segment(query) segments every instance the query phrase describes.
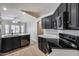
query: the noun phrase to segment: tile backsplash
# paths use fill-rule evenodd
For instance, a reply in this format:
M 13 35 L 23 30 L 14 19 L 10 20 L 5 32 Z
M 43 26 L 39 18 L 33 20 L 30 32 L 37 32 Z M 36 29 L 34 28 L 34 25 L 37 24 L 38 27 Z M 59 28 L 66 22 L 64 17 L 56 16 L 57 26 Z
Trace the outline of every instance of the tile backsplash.
M 44 34 L 45 34 L 58 35 L 60 33 L 64 33 L 68 34 L 75 35 L 79 36 L 79 30 L 61 30 L 49 29 L 44 29 Z
M 58 30 L 50 29 L 44 29 L 44 34 L 49 34 L 54 35 L 58 35 Z

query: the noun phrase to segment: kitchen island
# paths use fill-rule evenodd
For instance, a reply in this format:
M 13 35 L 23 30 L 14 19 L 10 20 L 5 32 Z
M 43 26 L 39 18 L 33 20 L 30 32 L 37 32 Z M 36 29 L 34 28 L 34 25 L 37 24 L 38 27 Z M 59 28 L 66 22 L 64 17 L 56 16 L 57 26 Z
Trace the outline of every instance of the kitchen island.
M 30 35 L 28 34 L 15 34 L 11 35 L 2 35 L 1 39 L 0 40 L 0 52 L 4 52 L 12 50 L 18 48 L 20 48 L 24 46 L 28 46 L 30 43 Z

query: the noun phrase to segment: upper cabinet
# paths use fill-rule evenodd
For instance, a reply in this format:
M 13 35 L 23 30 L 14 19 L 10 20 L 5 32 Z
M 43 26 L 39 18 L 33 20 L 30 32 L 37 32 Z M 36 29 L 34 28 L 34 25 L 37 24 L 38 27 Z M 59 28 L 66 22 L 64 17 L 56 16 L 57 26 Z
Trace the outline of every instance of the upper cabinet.
M 69 29 L 79 29 L 79 16 L 78 18 L 79 12 L 79 4 L 77 3 L 69 3 L 68 6 L 69 17 L 68 26 L 69 24 Z
M 44 29 L 55 29 L 64 30 L 62 29 L 67 30 L 74 30 L 72 29 L 76 30 L 74 29 L 79 29 L 79 16 L 78 18 L 79 12 L 79 4 L 77 3 L 61 3 L 57 9 L 55 10 L 54 14 L 43 18 L 42 21 L 42 25 Z
M 58 14 L 55 10 L 55 13 L 51 16 L 52 18 L 52 27 L 53 29 L 57 29 L 57 23 L 56 18 Z
M 51 29 L 51 17 L 49 15 L 48 17 L 42 18 L 42 28 L 45 29 Z
M 68 4 L 65 3 L 61 3 L 58 8 L 59 11 L 57 12 L 60 14 L 65 11 L 66 11 L 67 6 L 66 5 Z

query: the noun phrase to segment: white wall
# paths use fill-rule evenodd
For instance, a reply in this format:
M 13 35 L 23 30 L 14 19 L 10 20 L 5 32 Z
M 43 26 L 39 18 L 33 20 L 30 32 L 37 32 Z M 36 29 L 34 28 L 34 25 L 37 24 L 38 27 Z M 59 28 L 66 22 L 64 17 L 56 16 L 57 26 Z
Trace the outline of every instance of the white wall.
M 37 19 L 37 18 L 34 17 L 27 14 L 24 16 L 25 15 L 21 15 L 20 20 L 24 21 L 22 22 L 27 22 L 27 33 L 31 34 L 30 35 L 30 39 L 36 42 L 37 42 L 37 21 L 36 23 Z
M 31 20 L 33 21 L 27 23 L 27 32 L 30 33 L 31 37 L 30 35 L 31 40 L 35 40 L 33 41 L 37 42 L 37 23 L 35 19 Z

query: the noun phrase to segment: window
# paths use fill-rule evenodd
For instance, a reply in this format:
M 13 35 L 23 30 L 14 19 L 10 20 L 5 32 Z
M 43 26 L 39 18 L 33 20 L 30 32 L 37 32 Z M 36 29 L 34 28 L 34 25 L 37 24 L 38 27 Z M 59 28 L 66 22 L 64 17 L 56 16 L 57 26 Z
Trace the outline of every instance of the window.
M 16 33 L 15 25 L 11 25 L 11 30 L 12 32 L 10 33 Z
M 20 31 L 20 26 L 18 25 L 16 25 L 16 33 L 19 33 Z
M 21 25 L 21 33 L 24 33 L 24 25 Z
M 9 34 L 9 25 L 6 24 L 5 27 L 5 34 Z

